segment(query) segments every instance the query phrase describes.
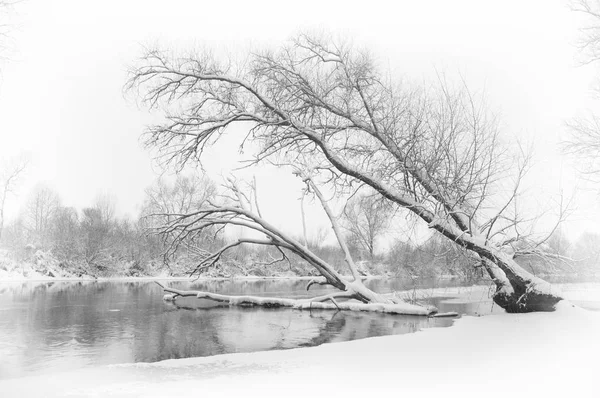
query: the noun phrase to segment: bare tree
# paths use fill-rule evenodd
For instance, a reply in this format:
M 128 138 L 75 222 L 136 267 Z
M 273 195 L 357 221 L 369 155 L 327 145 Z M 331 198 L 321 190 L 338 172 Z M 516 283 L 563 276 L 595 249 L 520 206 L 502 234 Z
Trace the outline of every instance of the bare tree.
M 100 193 L 95 197 L 93 208 L 98 212 L 99 221 L 104 227 L 108 229 L 115 219 L 116 200 L 114 196 L 108 193 Z
M 587 232 L 580 236 L 575 245 L 575 252 L 578 260 L 575 266 L 580 273 L 597 273 L 600 268 L 600 235 Z
M 583 56 L 582 63 L 591 63 L 600 60 L 600 0 L 570 0 L 570 6 L 572 11 L 583 14 L 587 18 L 587 23 L 580 29 L 581 35 L 577 44 Z
M 220 62 L 216 56 L 206 53 L 176 59 L 158 50 L 147 51 L 138 68 L 132 71 L 129 89 L 137 88 L 148 106 L 164 108 L 166 123 L 149 127 L 145 137 L 147 145 L 158 149 L 167 160 L 181 165 L 198 159 L 231 126 L 241 124 L 249 129 L 247 138 L 259 145 L 255 160 L 298 162 L 309 157 L 321 180 L 336 190 L 347 191 L 365 184 L 387 200 L 410 211 L 430 228 L 479 256 L 481 263 L 496 285 L 495 302 L 510 312 L 552 310 L 561 297 L 551 285 L 524 270 L 513 258 L 515 253 L 505 249 L 520 235 L 519 229 L 525 219 L 517 212 L 518 186 L 527 168 L 527 156 L 513 155 L 502 145 L 496 122 L 479 99 L 463 87 L 453 89 L 441 75 L 439 84 L 423 87 L 396 82 L 378 69 L 372 56 L 347 43 L 301 34 L 280 49 L 251 54 L 241 64 L 230 61 Z M 331 275 L 329 282 L 343 289 L 343 284 Z
M 309 248 L 320 249 L 326 245 L 326 241 L 329 235 L 330 231 L 327 227 L 321 226 L 316 228 L 312 229 L 312 233 L 309 237 L 305 239 Z
M 567 124 L 570 134 L 568 138 L 562 142 L 562 148 L 564 153 L 576 158 L 581 168 L 580 170 L 585 177 L 592 181 L 596 181 L 600 180 L 600 118 L 593 114 L 585 118 L 581 118 L 570 120 Z
M 583 117 L 571 120 L 567 124 L 570 135 L 562 144 L 563 152 L 576 158 L 582 167 L 581 171 L 590 179 L 596 181 L 600 179 L 600 130 L 600 117 L 592 112 L 588 117 Z M 582 63 L 587 64 L 595 63 L 600 60 L 600 0 L 574 0 L 570 2 L 572 10 L 585 16 L 587 23 L 580 29 L 581 35 L 578 46 L 582 56 Z M 595 91 L 600 93 L 600 88 L 596 87 Z
M 25 158 L 18 158 L 10 161 L 6 164 L 2 165 L 2 169 L 0 169 L 0 241 L 2 238 L 2 233 L 5 221 L 5 213 L 6 200 L 10 194 L 14 194 L 20 179 L 24 174 L 28 163 Z
M 214 198 L 217 192 L 216 185 L 209 179 L 199 175 L 195 174 L 190 176 L 182 175 L 178 175 L 172 185 L 160 178 L 150 187 L 145 190 L 146 197 L 142 213 L 145 217 L 154 214 L 187 213 L 203 205 L 209 200 Z
M 108 227 L 102 221 L 102 216 L 97 208 L 92 207 L 82 209 L 82 216 L 80 224 L 82 243 L 82 250 L 85 263 L 93 273 L 106 270 L 110 264 L 110 259 L 108 254 L 107 243 L 109 232 Z
M 115 247 L 118 243 L 114 241 L 112 234 L 116 226 L 115 211 L 116 206 L 114 197 L 107 193 L 101 193 L 96 196 L 93 206 L 83 209 L 80 223 L 82 242 L 82 249 L 84 260 L 88 268 L 86 271 L 93 274 L 100 274 L 108 272 L 111 266 L 116 260 L 114 256 Z
M 26 226 L 29 234 L 29 238 L 36 244 L 46 247 L 47 245 L 51 226 L 51 222 L 60 205 L 60 199 L 57 193 L 50 188 L 44 185 L 38 184 L 30 195 L 29 199 L 26 206 Z
M 173 214 L 185 214 L 196 210 L 207 204 L 208 200 L 214 200 L 218 192 L 215 183 L 208 178 L 198 174 L 186 175 L 179 174 L 171 184 L 160 177 L 151 187 L 146 189 L 146 197 L 142 211 L 142 223 L 147 227 L 154 227 L 166 224 L 173 219 Z M 181 246 L 185 246 L 185 253 L 178 253 L 186 258 L 180 258 L 183 263 L 193 262 L 207 253 L 201 246 L 206 240 L 208 234 L 197 234 L 184 241 L 180 241 Z M 176 259 L 175 253 L 164 252 L 164 262 L 167 266 Z M 168 241 L 174 237 L 166 237 Z
M 401 275 L 407 275 L 413 277 L 427 277 L 443 275 L 459 275 L 463 280 L 470 281 L 484 277 L 481 262 L 477 255 L 451 242 L 440 234 L 434 233 L 426 240 L 415 242 L 398 240 L 391 247 L 388 254 L 388 260 L 394 272 Z
M 81 250 L 80 243 L 79 217 L 75 208 L 59 206 L 54 213 L 51 223 L 52 230 L 51 235 L 53 254 L 62 260 L 75 260 Z
M 382 196 L 376 193 L 373 195 L 362 195 L 351 198 L 347 203 L 344 209 L 345 226 L 349 233 L 353 241 L 358 243 L 362 248 L 368 252 L 371 260 L 374 260 L 375 250 L 375 246 L 378 240 L 388 231 L 392 216 L 394 212 L 390 202 L 381 197 Z

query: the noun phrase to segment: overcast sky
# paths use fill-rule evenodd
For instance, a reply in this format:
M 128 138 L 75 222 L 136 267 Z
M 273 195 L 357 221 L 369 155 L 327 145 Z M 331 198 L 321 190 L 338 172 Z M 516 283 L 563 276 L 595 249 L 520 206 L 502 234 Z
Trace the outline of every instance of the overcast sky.
M 561 156 L 557 144 L 565 133 L 564 121 L 593 107 L 590 90 L 596 67 L 579 67 L 575 45 L 581 18 L 569 10 L 566 1 L 553 0 L 501 1 L 462 0 L 397 1 L 391 2 L 306 1 L 298 2 L 264 1 L 139 1 L 25 0 L 14 6 L 11 61 L 1 63 L 2 81 L 0 88 L 0 157 L 26 153 L 33 162 L 16 198 L 9 203 L 8 214 L 14 216 L 34 185 L 41 181 L 58 191 L 64 204 L 81 208 L 89 205 L 100 191 L 114 194 L 121 214 L 136 215 L 143 198 L 143 191 L 160 172 L 138 141 L 149 115 L 122 92 L 127 70 L 141 53 L 141 45 L 154 43 L 184 49 L 199 45 L 226 47 L 236 52 L 247 47 L 275 46 L 299 30 L 322 29 L 349 37 L 370 48 L 383 64 L 399 76 L 416 80 L 430 79 L 439 69 L 451 76 L 464 76 L 472 90 L 485 90 L 491 109 L 500 115 L 505 135 L 534 143 L 536 165 L 529 178 L 529 194 L 543 205 L 562 187 L 569 194 L 576 191 L 575 213 L 568 227 L 572 233 L 578 229 L 596 230 L 599 218 L 598 194 L 584 189 L 591 185 L 579 180 L 570 162 Z M 297 213 L 297 202 L 291 203 L 291 213 L 284 202 L 296 200 L 298 183 L 285 173 L 272 174 L 273 170 L 259 170 L 258 174 L 262 197 L 273 216 Z M 234 165 L 235 149 L 220 146 L 207 161 L 207 168 L 214 178 Z M 299 217 L 283 216 L 278 220 L 298 226 Z M 274 194 L 283 187 L 287 192 Z

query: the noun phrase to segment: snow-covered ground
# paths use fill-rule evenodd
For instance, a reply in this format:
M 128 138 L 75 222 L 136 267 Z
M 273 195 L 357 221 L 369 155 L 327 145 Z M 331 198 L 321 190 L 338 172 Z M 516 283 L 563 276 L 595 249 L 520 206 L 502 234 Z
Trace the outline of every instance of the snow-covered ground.
M 512 315 L 506 314 L 461 318 L 453 327 L 429 329 L 414 334 L 373 338 L 300 349 L 173 360 L 149 364 L 143 363 L 105 366 L 63 373 L 4 380 L 0 380 L 0 397 L 170 397 L 174 396 L 235 397 L 249 396 L 276 397 L 366 396 L 405 396 L 408 392 L 420 397 L 600 397 L 600 312 L 591 312 L 563 303 L 556 312 Z M 563 285 L 566 295 L 584 301 L 600 298 L 600 285 L 591 283 L 578 290 L 568 285 Z
M 495 288 L 491 285 L 474 285 L 470 286 L 463 286 L 417 289 L 400 292 L 396 292 L 393 294 L 403 299 L 414 297 L 418 299 L 426 299 L 432 297 L 448 297 L 444 302 L 459 303 L 467 303 L 491 301 Z M 551 285 L 561 291 L 563 297 L 575 303 L 582 302 L 592 304 L 588 307 L 595 307 L 595 303 L 600 304 L 600 283 L 554 283 Z

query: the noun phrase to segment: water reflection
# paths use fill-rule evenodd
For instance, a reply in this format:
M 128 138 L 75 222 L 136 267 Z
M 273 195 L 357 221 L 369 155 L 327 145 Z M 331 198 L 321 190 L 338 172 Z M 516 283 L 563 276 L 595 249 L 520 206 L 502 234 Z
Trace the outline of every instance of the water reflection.
M 224 353 L 293 348 L 384 335 L 410 333 L 423 328 L 452 325 L 452 320 L 443 318 L 433 319 L 422 317 L 324 311 L 301 311 L 286 309 L 240 308 L 219 307 L 202 309 L 192 297 L 181 303 L 192 309 L 182 310 L 163 302 L 160 288 L 151 282 L 50 282 L 46 283 L 0 284 L 0 378 L 5 378 L 60 371 L 93 365 L 132 362 L 150 362 L 164 359 L 214 355 Z M 304 281 L 213 281 L 201 283 L 172 283 L 181 288 L 209 289 L 217 292 L 235 294 L 275 295 L 294 297 L 307 297 Z M 476 303 L 446 304 L 435 298 L 434 303 L 443 311 L 458 310 L 464 313 L 477 313 Z M 397 289 L 393 282 L 377 281 L 379 290 Z M 327 288 L 319 287 L 310 293 L 319 294 Z

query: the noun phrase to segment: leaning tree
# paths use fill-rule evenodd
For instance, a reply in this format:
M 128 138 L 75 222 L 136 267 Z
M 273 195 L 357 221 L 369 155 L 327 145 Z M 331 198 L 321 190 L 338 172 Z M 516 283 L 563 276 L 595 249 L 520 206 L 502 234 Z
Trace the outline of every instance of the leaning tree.
M 367 186 L 391 203 L 407 210 L 433 230 L 473 253 L 496 285 L 494 301 L 509 312 L 551 311 L 561 299 L 560 293 L 548 283 L 525 271 L 517 262 L 518 257 L 538 252 L 539 245 L 522 246 L 515 243 L 527 241 L 522 223 L 528 218 L 518 212 L 519 185 L 527 168 L 527 156 L 514 155 L 502 144 L 496 122 L 482 103 L 462 85 L 456 90 L 441 77 L 436 85 L 426 86 L 397 81 L 379 69 L 371 55 L 347 43 L 301 33 L 277 50 L 249 53 L 241 62 L 221 58 L 209 52 L 179 57 L 154 49 L 148 51 L 132 72 L 127 88 L 136 90 L 148 106 L 165 109 L 165 122 L 148 128 L 145 136 L 147 145 L 157 149 L 169 160 L 181 164 L 196 161 L 230 128 L 237 125 L 247 133 L 243 143 L 252 142 L 256 162 L 268 161 L 301 164 L 310 159 L 310 170 L 300 172 L 311 190 L 318 196 L 317 180 L 336 190 Z M 216 205 L 191 215 L 182 215 L 169 231 L 187 233 L 210 223 L 239 225 L 259 231 L 266 239 L 243 241 L 248 244 L 269 244 L 296 253 L 317 268 L 327 283 L 366 303 L 387 301 L 363 286 L 357 274 L 347 278 L 336 275 L 305 247 L 288 239 L 265 220 L 242 206 L 222 207 Z

